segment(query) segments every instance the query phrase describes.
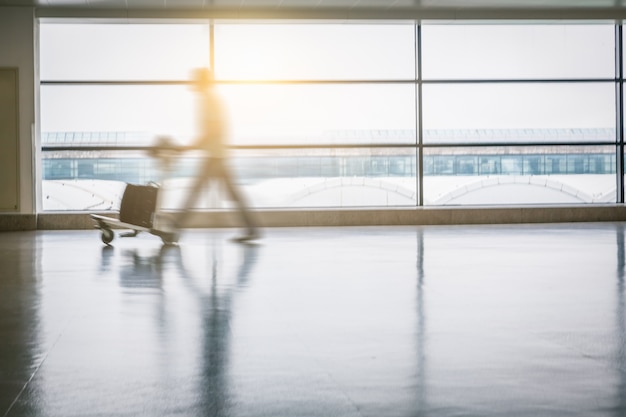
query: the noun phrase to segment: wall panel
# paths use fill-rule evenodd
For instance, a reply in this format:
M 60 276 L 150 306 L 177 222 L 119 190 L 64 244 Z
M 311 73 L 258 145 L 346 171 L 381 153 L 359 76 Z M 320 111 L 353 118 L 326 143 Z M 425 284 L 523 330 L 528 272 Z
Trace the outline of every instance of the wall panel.
M 15 68 L 0 68 L 0 211 L 17 211 L 19 203 L 19 188 L 18 184 L 19 174 L 19 156 L 18 101 L 18 70 Z

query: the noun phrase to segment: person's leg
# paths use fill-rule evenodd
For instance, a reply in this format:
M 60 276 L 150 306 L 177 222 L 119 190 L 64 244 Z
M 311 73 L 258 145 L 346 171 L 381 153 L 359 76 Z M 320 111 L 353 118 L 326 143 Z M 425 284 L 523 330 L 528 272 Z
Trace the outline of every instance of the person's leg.
M 184 227 L 186 221 L 188 220 L 191 210 L 197 202 L 205 185 L 207 184 L 212 176 L 216 166 L 210 158 L 206 158 L 203 162 L 190 190 L 186 196 L 185 203 L 181 206 L 179 214 L 176 217 L 175 223 L 178 228 Z
M 227 192 L 231 199 L 237 206 L 240 217 L 246 229 L 246 234 L 235 240 L 244 241 L 257 239 L 259 237 L 259 233 L 257 223 L 249 209 L 249 207 L 244 196 L 237 187 L 234 182 L 229 168 L 224 160 L 219 160 L 215 167 L 214 174 L 216 179 L 220 179 L 224 185 Z

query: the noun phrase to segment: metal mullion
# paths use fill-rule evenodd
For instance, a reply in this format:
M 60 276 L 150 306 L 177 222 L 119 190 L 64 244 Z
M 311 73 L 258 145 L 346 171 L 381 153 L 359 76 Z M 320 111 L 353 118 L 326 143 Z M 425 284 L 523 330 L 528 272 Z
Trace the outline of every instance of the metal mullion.
M 416 202 L 418 206 L 424 206 L 424 196 L 423 187 L 424 183 L 423 178 L 423 164 L 424 160 L 423 149 L 423 128 L 422 73 L 422 67 L 421 52 L 422 48 L 421 27 L 421 21 L 416 21 L 415 40 L 416 66 L 416 101 L 417 113 L 416 124 L 417 146 L 417 153 L 416 157 L 417 165 L 417 200 Z
M 222 79 L 215 82 L 219 84 L 242 85 L 255 85 L 259 84 L 268 85 L 290 85 L 309 84 L 311 85 L 326 84 L 330 85 L 337 84 L 412 84 L 416 81 L 413 79 L 336 79 L 287 79 L 275 80 L 271 79 L 267 80 L 226 80 Z
M 286 80 L 221 80 L 215 80 L 216 84 L 233 85 L 295 85 L 306 84 L 313 85 L 326 84 L 330 85 L 361 84 L 414 84 L 416 79 L 373 79 L 351 80 L 339 80 L 335 79 L 323 80 L 316 79 Z M 45 80 L 40 82 L 41 85 L 187 85 L 192 82 L 188 80 Z
M 520 147 L 539 146 L 546 147 L 550 146 L 554 147 L 573 146 L 581 146 L 585 147 L 592 146 L 614 146 L 618 143 L 614 141 L 604 141 L 592 142 L 586 141 L 584 142 L 514 142 L 516 143 L 508 142 L 495 142 L 491 143 L 481 142 L 474 143 L 470 142 L 438 143 L 426 143 L 421 146 L 425 148 L 442 148 L 465 147 Z
M 304 150 L 309 149 L 313 150 L 324 149 L 340 150 L 338 149 L 385 149 L 389 148 L 402 149 L 411 149 L 415 147 L 415 144 L 393 143 L 388 144 L 379 143 L 375 144 L 334 144 L 300 145 L 296 144 L 292 145 L 232 145 L 227 148 L 234 150 Z M 52 151 L 147 151 L 155 148 L 149 145 L 110 146 L 103 145 L 101 146 L 89 146 L 73 145 L 67 146 L 45 145 L 40 148 L 45 152 Z
M 41 152 L 59 152 L 63 151 L 76 152 L 86 151 L 87 152 L 98 152 L 121 151 L 148 151 L 155 148 L 151 146 L 140 146 L 142 145 L 134 146 L 89 146 L 73 145 L 65 146 L 45 145 L 41 147 Z
M 414 148 L 414 144 L 394 143 L 386 144 L 380 143 L 375 144 L 329 144 L 307 145 L 296 145 L 298 144 L 290 145 L 232 145 L 228 149 L 243 150 L 289 149 L 372 149 L 401 148 L 399 149 L 408 148 Z
M 558 142 L 508 143 L 504 142 L 492 143 L 469 143 L 465 142 L 445 143 L 423 143 L 417 147 L 421 150 L 428 148 L 478 148 L 511 147 L 518 148 L 534 146 L 535 147 L 565 147 L 616 146 L 620 146 L 614 142 L 602 141 L 604 142 Z M 406 149 L 415 148 L 415 144 L 393 143 L 386 144 L 380 143 L 374 144 L 335 144 L 301 145 L 297 144 L 291 145 L 235 145 L 229 146 L 229 149 L 238 150 L 282 150 L 331 149 L 335 150 L 344 149 L 384 149 L 388 148 L 401 149 Z M 148 145 L 110 146 L 90 146 L 72 145 L 68 146 L 45 145 L 40 148 L 43 152 L 55 151 L 79 151 L 83 150 L 90 151 L 146 151 L 154 148 Z
M 567 83 L 603 83 L 616 82 L 617 78 L 582 78 L 573 79 L 559 78 L 551 79 L 547 78 L 545 79 L 437 79 L 423 80 L 422 84 L 518 84 L 522 83 L 527 84 Z
M 182 80 L 42 80 L 39 85 L 103 85 L 107 86 L 116 85 L 186 85 L 190 83 L 190 81 Z
M 616 94 L 616 140 L 617 144 L 616 149 L 616 179 L 617 203 L 624 203 L 624 118 L 623 113 L 624 109 L 623 88 L 624 83 L 623 76 L 623 27 L 621 22 L 619 23 L 616 22 L 615 29 L 615 71 L 617 80 L 615 84 Z

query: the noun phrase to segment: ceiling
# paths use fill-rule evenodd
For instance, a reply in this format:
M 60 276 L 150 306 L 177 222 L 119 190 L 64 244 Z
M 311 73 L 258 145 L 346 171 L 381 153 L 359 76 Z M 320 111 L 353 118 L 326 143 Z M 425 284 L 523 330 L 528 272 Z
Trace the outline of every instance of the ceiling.
M 16 6 L 35 7 L 40 16 L 44 16 L 143 17 L 169 17 L 184 16 L 238 18 L 254 17 L 271 18 L 345 18 L 350 19 L 371 18 L 375 19 L 464 18 L 485 19 L 510 18 L 565 19 L 570 18 L 583 19 L 626 18 L 626 0 L 0 0 L 0 14 L 2 6 Z

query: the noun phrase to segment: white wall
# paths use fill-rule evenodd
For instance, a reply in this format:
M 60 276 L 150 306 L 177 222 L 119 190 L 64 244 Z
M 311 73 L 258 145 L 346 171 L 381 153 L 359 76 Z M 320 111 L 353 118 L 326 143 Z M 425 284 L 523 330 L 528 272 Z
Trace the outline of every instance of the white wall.
M 17 67 L 19 71 L 19 199 L 18 213 L 30 214 L 35 212 L 35 202 L 34 194 L 35 187 L 34 172 L 35 158 L 34 134 L 35 114 L 35 28 L 34 7 L 0 7 L 0 67 Z

